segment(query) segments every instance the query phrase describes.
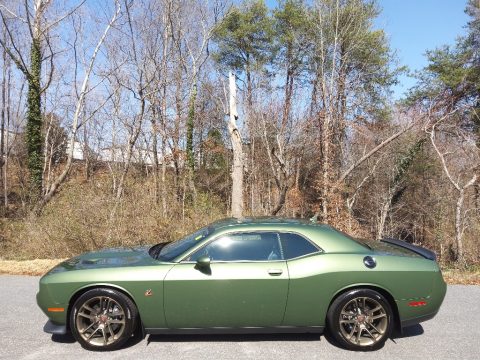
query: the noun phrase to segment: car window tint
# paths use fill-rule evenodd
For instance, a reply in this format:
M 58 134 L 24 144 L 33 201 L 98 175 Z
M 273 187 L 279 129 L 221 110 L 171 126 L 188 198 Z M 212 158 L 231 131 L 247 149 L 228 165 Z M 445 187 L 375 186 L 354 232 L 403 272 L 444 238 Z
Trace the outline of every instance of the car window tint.
M 310 241 L 299 235 L 291 233 L 282 233 L 280 235 L 283 253 L 285 259 L 290 259 L 305 255 L 312 253 L 318 252 L 320 250 L 313 245 Z
M 208 256 L 213 261 L 270 261 L 279 260 L 283 259 L 280 247 L 278 235 L 275 233 L 239 233 L 237 234 L 225 235 L 211 242 L 191 256 L 188 260 L 195 261 L 202 256 Z

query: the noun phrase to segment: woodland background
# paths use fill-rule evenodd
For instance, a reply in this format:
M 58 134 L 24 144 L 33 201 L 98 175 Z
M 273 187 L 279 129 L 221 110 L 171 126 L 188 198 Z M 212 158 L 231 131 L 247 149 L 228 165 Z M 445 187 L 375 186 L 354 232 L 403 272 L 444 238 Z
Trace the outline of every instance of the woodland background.
M 405 68 L 400 65 L 384 31 L 373 25 L 382 8 L 374 0 L 283 0 L 273 10 L 262 1 L 231 2 L 220 0 L 114 0 L 101 2 L 85 0 L 1 0 L 0 5 L 0 175 L 0 259 L 60 258 L 103 247 L 153 243 L 174 239 L 216 219 L 232 215 L 255 216 L 313 217 L 356 236 L 370 238 L 393 237 L 434 249 L 443 264 L 466 268 L 480 262 L 480 13 L 479 2 L 470 0 L 465 7 L 470 20 L 454 46 L 427 50 L 428 66 L 416 74 L 418 81 L 403 100 L 392 101 L 392 88 Z M 228 71 L 236 75 L 238 115 L 230 112 Z M 240 155 L 242 181 L 231 174 L 235 156 Z M 241 141 L 241 149 L 232 148 L 233 132 Z M 232 184 L 240 185 L 241 195 L 232 192 Z

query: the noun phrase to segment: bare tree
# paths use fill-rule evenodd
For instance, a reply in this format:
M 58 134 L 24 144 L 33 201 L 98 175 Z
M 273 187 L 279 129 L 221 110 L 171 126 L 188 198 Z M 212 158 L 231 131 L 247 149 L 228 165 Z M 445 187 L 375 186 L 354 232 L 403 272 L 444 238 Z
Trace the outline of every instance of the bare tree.
M 56 193 L 65 180 L 72 167 L 76 136 L 79 128 L 79 121 L 84 104 L 85 98 L 89 92 L 89 81 L 98 54 L 111 28 L 116 21 L 120 11 L 120 5 L 118 0 L 115 0 L 115 10 L 109 22 L 105 28 L 103 33 L 100 37 L 92 53 L 86 69 L 82 83 L 76 103 L 75 110 L 72 121 L 68 151 L 68 155 L 65 167 L 58 177 L 54 180 L 50 186 L 46 191 L 40 202 L 36 206 L 36 212 L 40 211 L 52 198 Z
M 430 138 L 431 143 L 441 163 L 443 171 L 449 182 L 457 194 L 455 209 L 455 228 L 456 258 L 457 263 L 461 266 L 466 266 L 466 262 L 463 243 L 464 233 L 467 227 L 466 214 L 464 207 L 466 191 L 477 183 L 478 177 L 477 171 L 480 165 L 479 150 L 457 122 L 455 122 L 457 113 L 460 109 L 456 108 L 439 117 L 435 116 L 434 109 L 429 108 L 429 121 L 425 129 Z M 448 149 L 448 145 L 443 141 L 443 150 L 441 138 L 446 136 L 454 136 L 454 150 Z M 464 156 L 473 157 L 472 161 L 466 163 L 455 155 L 462 151 Z M 470 174 L 465 178 L 466 173 Z M 467 155 L 468 151 L 471 155 Z
M 236 85 L 235 76 L 232 71 L 229 74 L 229 116 L 228 129 L 230 136 L 233 152 L 232 177 L 232 189 L 231 212 L 232 216 L 236 218 L 243 218 L 243 187 L 244 169 L 243 148 L 241 136 L 238 128 L 236 122 L 238 118 L 237 105 Z

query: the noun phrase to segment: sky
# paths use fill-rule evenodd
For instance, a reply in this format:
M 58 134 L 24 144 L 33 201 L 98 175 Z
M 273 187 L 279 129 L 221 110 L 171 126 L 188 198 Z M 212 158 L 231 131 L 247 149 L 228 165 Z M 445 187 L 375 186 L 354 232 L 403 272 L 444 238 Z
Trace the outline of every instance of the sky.
M 447 44 L 453 45 L 457 37 L 464 34 L 468 17 L 464 12 L 467 0 L 377 0 L 383 10 L 376 22 L 376 27 L 384 29 L 390 41 L 391 48 L 397 52 L 400 64 L 408 66 L 410 70 L 421 70 L 427 63 L 425 52 Z M 394 89 L 394 98 L 399 99 L 403 93 L 415 84 L 415 79 L 403 75 L 399 80 L 401 82 Z

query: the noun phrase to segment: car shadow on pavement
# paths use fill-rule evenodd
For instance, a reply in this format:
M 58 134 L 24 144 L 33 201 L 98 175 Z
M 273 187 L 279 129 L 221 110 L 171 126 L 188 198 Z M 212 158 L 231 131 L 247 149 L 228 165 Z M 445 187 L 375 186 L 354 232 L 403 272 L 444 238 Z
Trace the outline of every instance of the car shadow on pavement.
M 75 343 L 76 341 L 73 336 L 69 333 L 63 335 L 57 334 L 55 334 L 51 335 L 51 339 L 53 342 L 66 344 Z
M 327 330 L 322 334 L 313 333 L 271 334 L 202 334 L 194 335 L 190 334 L 186 335 L 146 335 L 145 338 L 138 332 L 121 348 L 126 348 L 137 345 L 141 341 L 146 340 L 147 346 L 152 342 L 166 342 L 170 343 L 175 342 L 261 342 L 268 341 L 272 342 L 279 341 L 283 342 L 288 341 L 296 342 L 305 341 L 321 341 L 322 337 L 331 345 L 336 346 L 335 341 L 330 335 Z M 391 339 L 395 344 L 395 339 L 418 336 L 424 333 L 423 327 L 419 324 L 404 328 L 402 332 L 394 332 Z M 63 335 L 52 335 L 51 338 L 54 342 L 66 344 L 71 344 L 77 342 L 70 333 Z
M 421 324 L 416 324 L 402 329 L 402 332 L 395 332 L 392 337 L 393 339 L 404 338 L 412 337 L 421 335 L 425 332 Z
M 147 346 L 151 342 L 244 342 L 277 341 L 320 341 L 322 337 L 331 344 L 336 346 L 335 341 L 330 335 L 328 331 L 325 331 L 322 335 L 314 333 L 277 334 L 226 334 L 214 335 L 210 334 L 190 335 L 146 335 Z M 424 332 L 423 327 L 419 324 L 404 328 L 402 332 L 395 332 L 390 339 L 395 343 L 395 339 L 411 337 L 422 335 Z
M 412 337 L 422 335 L 424 332 L 423 328 L 420 324 L 416 324 L 405 328 L 403 328 L 402 332 L 396 331 L 395 330 L 390 338 L 392 342 L 396 343 L 395 340 L 396 339 Z M 338 346 L 333 338 L 330 334 L 329 331 L 325 331 L 323 335 L 323 336 L 330 344 L 334 346 Z
M 273 341 L 320 341 L 320 334 L 310 333 L 304 333 L 300 334 L 296 333 L 294 334 L 206 334 L 190 335 L 192 334 L 184 335 L 147 335 L 147 345 L 152 342 L 250 342 Z
M 64 344 L 72 344 L 77 342 L 71 333 L 68 333 L 63 335 L 55 334 L 51 336 L 51 340 L 54 342 Z M 131 347 L 136 345 L 143 340 L 143 339 L 142 335 L 138 332 L 136 332 L 119 350 Z

